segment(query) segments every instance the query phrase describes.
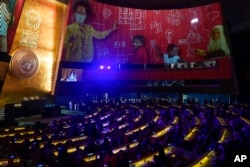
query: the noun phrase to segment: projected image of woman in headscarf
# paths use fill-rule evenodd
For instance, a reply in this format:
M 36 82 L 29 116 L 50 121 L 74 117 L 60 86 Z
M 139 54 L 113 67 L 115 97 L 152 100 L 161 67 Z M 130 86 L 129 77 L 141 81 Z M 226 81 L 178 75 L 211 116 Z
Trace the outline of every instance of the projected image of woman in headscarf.
M 210 40 L 208 46 L 207 51 L 200 49 L 196 49 L 195 52 L 197 55 L 206 57 L 207 58 L 212 58 L 226 56 L 230 55 L 230 51 L 224 34 L 224 30 L 222 25 L 217 25 L 213 27 Z

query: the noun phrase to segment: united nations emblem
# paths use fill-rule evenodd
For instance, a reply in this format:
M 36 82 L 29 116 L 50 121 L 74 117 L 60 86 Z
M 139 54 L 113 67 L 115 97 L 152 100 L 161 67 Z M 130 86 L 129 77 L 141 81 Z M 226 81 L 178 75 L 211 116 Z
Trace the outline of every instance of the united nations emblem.
M 21 79 L 28 78 L 34 76 L 38 70 L 39 66 L 39 60 L 36 54 L 32 51 L 26 48 L 21 48 L 23 49 L 20 49 L 15 52 L 14 53 L 11 59 L 10 68 L 12 73 L 17 77 Z

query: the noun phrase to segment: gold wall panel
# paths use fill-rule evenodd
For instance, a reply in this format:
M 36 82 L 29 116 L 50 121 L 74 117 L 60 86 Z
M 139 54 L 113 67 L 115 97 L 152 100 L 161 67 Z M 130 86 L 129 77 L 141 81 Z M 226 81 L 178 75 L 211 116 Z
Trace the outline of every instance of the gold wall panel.
M 51 95 L 53 90 L 53 86 L 57 76 L 56 72 L 61 53 L 62 43 L 63 36 L 65 29 L 67 14 L 67 5 L 61 3 L 54 0 L 26 0 L 23 7 L 18 25 L 14 39 L 11 48 L 10 55 L 13 56 L 16 51 L 20 49 L 26 49 L 30 50 L 36 54 L 38 58 L 39 62 L 39 68 L 37 72 L 33 76 L 26 78 L 21 78 L 13 75 L 9 67 L 9 71 L 6 76 L 2 92 L 0 95 L 0 103 L 18 103 L 25 97 L 38 96 L 42 97 Z

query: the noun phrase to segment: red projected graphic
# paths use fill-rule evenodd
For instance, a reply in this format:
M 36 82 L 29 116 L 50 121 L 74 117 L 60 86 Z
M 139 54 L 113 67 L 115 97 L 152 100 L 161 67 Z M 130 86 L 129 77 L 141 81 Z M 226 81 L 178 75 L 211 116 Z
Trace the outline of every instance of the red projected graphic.
M 72 3 L 65 37 L 62 61 L 89 63 L 114 64 L 169 64 L 171 69 L 171 63 L 181 63 L 174 66 L 177 68 L 191 68 L 199 66 L 201 61 L 203 66 L 210 66 L 219 65 L 217 70 L 212 73 L 208 74 L 211 79 L 214 73 L 221 72 L 220 77 L 228 79 L 231 78 L 230 50 L 225 35 L 222 21 L 220 4 L 218 3 L 192 8 L 167 10 L 145 10 L 121 7 L 109 5 L 90 0 L 88 4 Z M 137 56 L 141 53 L 145 54 Z M 184 79 L 186 74 L 183 74 Z

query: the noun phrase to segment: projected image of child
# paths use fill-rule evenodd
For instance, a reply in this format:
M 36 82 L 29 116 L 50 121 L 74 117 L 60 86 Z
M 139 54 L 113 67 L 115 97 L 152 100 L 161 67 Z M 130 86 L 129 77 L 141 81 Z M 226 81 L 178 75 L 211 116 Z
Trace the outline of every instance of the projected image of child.
M 185 61 L 179 56 L 180 52 L 180 48 L 175 44 L 174 45 L 173 43 L 168 45 L 165 53 L 161 53 L 158 46 L 155 46 L 157 50 L 159 57 L 161 56 L 161 57 L 163 56 L 164 63 L 167 69 L 168 68 L 172 68 L 176 67 L 176 64 L 179 63 L 184 63 Z M 165 81 L 159 82 L 161 81 L 155 81 L 153 85 L 156 86 L 169 86 L 178 85 L 182 85 L 184 81 L 173 81 L 167 80 L 169 81 Z
M 173 66 L 177 63 L 185 62 L 184 60 L 180 58 L 179 53 L 180 55 L 180 50 L 178 46 L 175 44 L 169 44 L 167 47 L 166 53 L 163 54 L 164 62 L 165 63 L 167 67 L 172 67 L 173 64 Z M 184 81 L 165 81 L 165 85 L 168 86 L 179 85 L 183 84 Z M 164 82 L 161 84 L 164 85 Z
M 134 55 L 132 59 L 132 63 L 137 64 L 144 64 L 148 63 L 148 54 L 147 50 L 145 46 L 145 37 L 142 35 L 135 35 L 132 39 L 131 41 L 133 46 L 134 46 Z
M 174 44 L 170 44 L 167 46 L 167 50 L 165 54 L 164 52 L 163 59 L 164 57 L 164 63 L 167 64 L 182 62 L 185 62 L 180 58 L 179 54 L 179 50 L 180 50 L 178 46 Z
M 230 55 L 230 51 L 224 34 L 223 25 L 217 25 L 213 27 L 210 39 L 207 50 L 197 49 L 195 49 L 195 54 L 208 58 L 214 58 L 219 57 L 226 56 Z

